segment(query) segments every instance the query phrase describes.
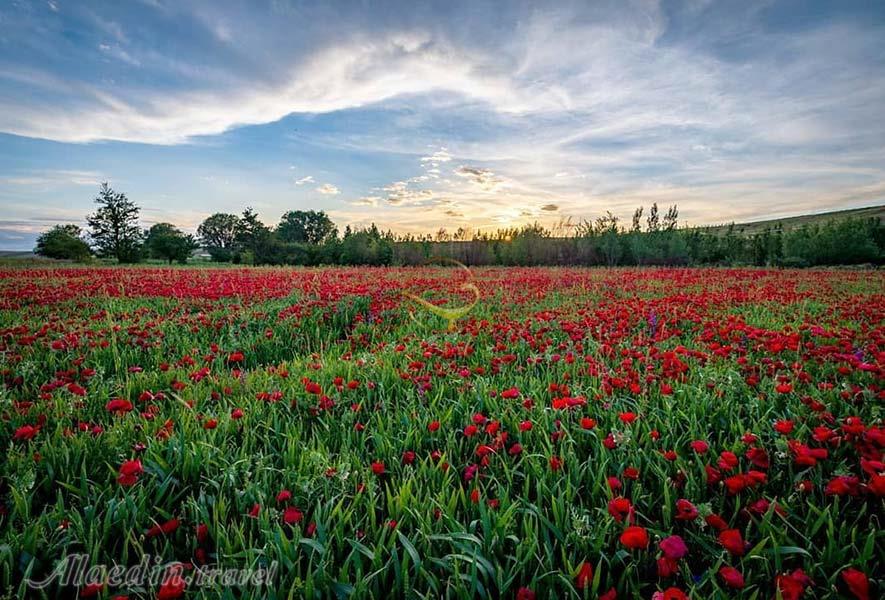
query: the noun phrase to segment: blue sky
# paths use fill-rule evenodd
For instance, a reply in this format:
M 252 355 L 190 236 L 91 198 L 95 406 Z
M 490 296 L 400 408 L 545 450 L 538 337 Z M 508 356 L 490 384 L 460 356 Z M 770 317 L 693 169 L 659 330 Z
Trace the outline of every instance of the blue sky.
M 0 249 L 30 249 L 38 232 L 57 222 L 83 222 L 101 181 L 108 181 L 143 207 L 144 225 L 168 220 L 190 231 L 213 211 L 238 212 L 250 204 L 269 225 L 288 209 L 325 209 L 340 226 L 376 224 L 401 232 L 495 228 L 533 222 L 591 219 L 609 210 L 627 220 L 635 206 L 678 204 L 682 222 L 704 224 L 882 204 L 885 192 L 885 2 L 797 2 L 624 1 L 596 2 L 349 2 L 132 0 L 124 2 L 5 0 L 0 11 Z

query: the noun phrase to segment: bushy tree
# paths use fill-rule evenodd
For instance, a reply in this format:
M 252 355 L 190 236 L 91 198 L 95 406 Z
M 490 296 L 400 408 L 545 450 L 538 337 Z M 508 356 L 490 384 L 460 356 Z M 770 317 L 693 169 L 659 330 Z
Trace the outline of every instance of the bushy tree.
M 238 248 L 243 254 L 242 261 L 248 263 L 263 264 L 273 248 L 268 247 L 273 246 L 272 231 L 260 220 L 252 207 L 247 207 L 238 221 L 236 230 L 235 241 Z
M 198 246 L 193 236 L 184 233 L 170 223 L 159 223 L 152 226 L 147 233 L 144 244 L 151 257 L 168 261 L 170 265 L 174 261 L 184 264 Z
M 140 208 L 132 202 L 123 193 L 115 192 L 106 182 L 101 184 L 99 194 L 95 201 L 99 208 L 87 219 L 93 244 L 98 255 L 104 257 L 112 257 L 123 263 L 136 262 L 141 258 L 142 232 L 138 224 Z
M 203 221 L 197 230 L 197 234 L 202 245 L 208 252 L 212 260 L 218 262 L 227 262 L 232 260 L 236 251 L 236 245 L 240 219 L 237 215 L 225 213 L 215 213 Z
M 81 228 L 73 223 L 64 225 L 57 225 L 40 235 L 37 239 L 34 252 L 39 255 L 55 259 L 82 261 L 91 257 L 91 250 L 89 246 L 82 238 Z
M 383 235 L 373 223 L 370 228 L 351 232 L 340 242 L 340 259 L 343 264 L 362 265 L 390 265 L 393 257 L 393 240 Z
M 276 229 L 276 233 L 283 242 L 292 243 L 303 243 L 315 245 L 324 243 L 337 237 L 337 228 L 325 212 L 309 210 L 311 211 L 290 211 L 285 213 Z

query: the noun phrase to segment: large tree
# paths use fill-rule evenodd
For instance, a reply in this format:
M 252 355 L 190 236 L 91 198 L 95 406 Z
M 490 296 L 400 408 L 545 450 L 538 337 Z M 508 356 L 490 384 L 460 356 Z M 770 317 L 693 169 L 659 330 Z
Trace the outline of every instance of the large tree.
M 103 257 L 113 257 L 122 262 L 137 262 L 141 256 L 142 232 L 138 225 L 140 208 L 132 202 L 123 193 L 115 192 L 106 182 L 101 185 L 99 195 L 94 201 L 100 206 L 95 213 L 87 217 L 91 237 L 97 254 Z
M 282 241 L 292 243 L 322 244 L 337 237 L 337 228 L 324 211 L 289 211 L 283 215 L 276 231 Z
M 203 221 L 197 231 L 200 241 L 209 253 L 213 261 L 226 262 L 231 260 L 236 249 L 237 234 L 240 222 L 239 217 L 233 214 L 223 213 L 215 213 Z
M 81 228 L 73 223 L 65 225 L 57 225 L 40 235 L 36 242 L 35 253 L 49 258 L 81 261 L 91 257 L 91 252 L 89 246 L 82 238 Z
M 170 223 L 159 223 L 152 226 L 145 237 L 145 245 L 151 257 L 166 260 L 171 264 L 174 260 L 184 264 L 198 246 L 193 236 L 184 233 Z
M 264 255 L 266 246 L 272 242 L 273 235 L 270 229 L 260 221 L 256 213 L 251 207 L 247 207 L 240 218 L 238 223 L 236 235 L 236 243 L 238 247 L 244 251 L 250 253 L 243 259 L 247 262 L 261 261 L 260 257 Z

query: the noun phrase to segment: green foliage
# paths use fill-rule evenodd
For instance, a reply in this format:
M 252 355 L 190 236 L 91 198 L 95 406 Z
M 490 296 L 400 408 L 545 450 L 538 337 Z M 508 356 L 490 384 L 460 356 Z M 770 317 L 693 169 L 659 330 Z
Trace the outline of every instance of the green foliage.
M 198 246 L 193 236 L 185 234 L 170 223 L 158 223 L 151 227 L 145 238 L 145 247 L 152 258 L 167 260 L 170 264 L 174 261 L 184 264 Z
M 58 225 L 40 235 L 37 240 L 34 252 L 39 255 L 55 259 L 82 261 L 89 259 L 92 254 L 88 244 L 83 240 L 80 227 L 74 224 Z
M 142 232 L 138 224 L 140 208 L 128 199 L 125 194 L 116 192 L 105 182 L 101 186 L 95 202 L 99 207 L 95 212 L 87 217 L 91 238 L 97 254 L 102 257 L 116 258 L 121 263 L 137 262 L 141 259 Z
M 202 222 L 197 231 L 200 242 L 210 254 L 212 260 L 216 262 L 228 262 L 233 259 L 236 248 L 237 234 L 239 230 L 239 219 L 236 215 L 224 213 L 215 213 Z
M 316 245 L 330 241 L 337 237 L 337 229 L 325 212 L 309 210 L 311 211 L 289 211 L 283 215 L 276 231 L 281 241 L 291 243 L 302 243 Z

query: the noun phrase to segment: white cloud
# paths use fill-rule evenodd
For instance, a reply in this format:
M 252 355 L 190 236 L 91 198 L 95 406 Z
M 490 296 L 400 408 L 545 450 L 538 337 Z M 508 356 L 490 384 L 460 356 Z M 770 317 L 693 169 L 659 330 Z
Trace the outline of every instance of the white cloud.
M 294 184 L 299 186 L 314 182 L 314 178 L 311 176 L 306 176 L 295 180 Z
M 316 188 L 316 191 L 324 195 L 335 195 L 340 194 L 340 190 L 334 185 L 326 183 Z

